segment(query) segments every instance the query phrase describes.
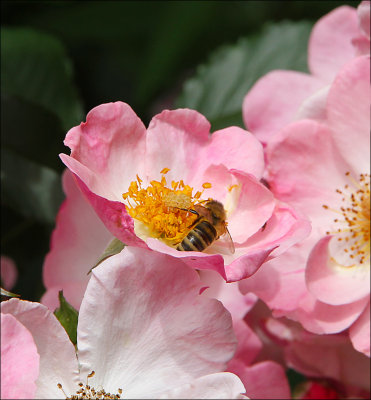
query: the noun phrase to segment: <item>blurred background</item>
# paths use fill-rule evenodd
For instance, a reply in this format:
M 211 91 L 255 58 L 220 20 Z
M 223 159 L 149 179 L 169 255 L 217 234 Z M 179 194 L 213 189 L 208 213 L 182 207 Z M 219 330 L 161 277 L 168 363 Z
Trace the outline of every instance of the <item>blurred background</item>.
M 15 259 L 19 274 L 17 282 L 12 291 L 29 300 L 39 300 L 44 291 L 42 280 L 42 267 L 44 258 L 49 249 L 50 236 L 55 224 L 55 216 L 64 197 L 59 178 L 64 167 L 58 156 L 60 152 L 70 153 L 63 143 L 66 131 L 84 120 L 87 112 L 98 104 L 120 100 L 128 103 L 147 126 L 153 115 L 165 108 L 190 107 L 199 110 L 211 121 L 213 130 L 233 123 L 242 126 L 241 107 L 243 96 L 256 80 L 271 69 L 282 68 L 306 71 L 307 42 L 312 25 L 322 16 L 341 5 L 348 4 L 356 7 L 359 2 L 346 1 L 118 1 L 2 1 L 1 6 L 1 205 L 1 254 Z

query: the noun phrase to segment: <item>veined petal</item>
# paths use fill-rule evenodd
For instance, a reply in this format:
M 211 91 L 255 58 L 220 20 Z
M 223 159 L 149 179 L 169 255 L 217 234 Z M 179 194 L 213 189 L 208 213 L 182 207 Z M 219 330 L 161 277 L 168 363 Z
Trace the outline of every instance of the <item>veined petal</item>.
M 157 398 L 161 399 L 249 399 L 242 394 L 246 391 L 240 379 L 234 374 L 227 372 L 221 372 L 202 377 L 195 380 L 192 383 L 186 384 L 162 394 Z
M 206 374 L 222 371 L 233 354 L 236 343 L 232 328 L 231 316 L 219 302 L 198 294 L 202 285 L 196 272 L 186 266 L 181 260 L 148 250 L 126 247 L 122 252 L 109 258 L 93 270 L 80 310 L 78 332 L 79 359 L 83 372 L 96 371 L 91 383 L 95 387 L 102 385 L 106 391 L 116 392 L 119 386 L 127 398 L 146 397 L 158 397 L 163 391 L 178 387 Z M 104 301 L 97 301 L 97 297 L 103 297 Z

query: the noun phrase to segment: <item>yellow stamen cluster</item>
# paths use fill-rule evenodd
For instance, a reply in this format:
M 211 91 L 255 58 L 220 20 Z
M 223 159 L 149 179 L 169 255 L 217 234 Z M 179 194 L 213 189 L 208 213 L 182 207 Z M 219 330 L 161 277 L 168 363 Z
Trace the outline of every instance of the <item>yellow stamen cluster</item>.
M 342 228 L 339 228 L 333 232 L 328 231 L 326 234 L 346 234 L 338 237 L 338 241 L 345 241 L 343 249 L 351 259 L 364 265 L 369 259 L 370 255 L 370 174 L 360 174 L 358 181 L 351 177 L 349 172 L 345 173 L 352 183 L 352 188 L 345 184 L 345 190 L 336 189 L 337 193 L 343 196 L 341 201 L 345 204 L 338 210 L 333 210 L 343 217 L 334 219 L 334 221 L 337 225 L 340 223 L 346 226 Z M 325 210 L 330 208 L 326 205 L 324 205 Z
M 88 379 L 96 375 L 93 370 L 87 377 L 87 381 L 85 386 L 81 381 L 79 384 L 80 389 L 75 392 L 77 393 L 71 396 L 67 396 L 63 389 L 62 385 L 58 382 L 57 386 L 64 394 L 67 400 L 98 399 L 121 399 L 122 389 L 118 388 L 118 393 L 116 394 L 107 393 L 104 389 L 97 390 L 93 387 L 88 384 Z
M 193 209 L 195 205 L 205 201 L 200 199 L 203 192 L 197 191 L 193 196 L 193 188 L 188 185 L 184 184 L 183 180 L 177 181 L 172 181 L 169 188 L 165 176 L 169 172 L 169 168 L 164 168 L 161 172 L 162 176 L 160 181 L 152 180 L 147 188 L 142 187 L 142 181 L 138 175 L 136 181 L 131 181 L 128 191 L 122 195 L 124 200 L 126 200 L 126 207 L 127 211 L 131 217 L 143 223 L 148 227 L 150 235 L 163 241 L 170 246 L 174 246 L 182 241 L 190 229 L 197 218 L 197 215 L 187 210 Z M 202 185 L 204 189 L 210 188 L 211 184 L 207 182 Z

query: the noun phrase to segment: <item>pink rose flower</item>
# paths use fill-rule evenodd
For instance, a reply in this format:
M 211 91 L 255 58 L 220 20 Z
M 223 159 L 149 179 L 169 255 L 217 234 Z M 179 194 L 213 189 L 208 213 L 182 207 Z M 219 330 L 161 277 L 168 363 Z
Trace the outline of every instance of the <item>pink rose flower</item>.
M 370 54 L 370 1 L 362 1 L 357 10 L 348 6 L 340 6 L 323 17 L 313 26 L 308 46 L 308 63 L 310 74 L 293 71 L 277 70 L 269 73 L 257 81 L 245 97 L 243 104 L 243 117 L 246 127 L 265 145 L 286 125 L 295 120 L 301 119 L 302 108 L 307 108 L 306 102 L 308 98 L 319 96 L 316 107 L 317 113 L 321 99 L 336 75 L 345 64 L 360 55 Z
M 61 159 L 74 174 L 80 187 L 98 215 L 111 233 L 127 245 L 148 248 L 180 258 L 194 268 L 216 270 L 228 281 L 235 281 L 252 275 L 267 258 L 278 254 L 307 235 L 310 229 L 307 221 L 285 204 L 276 201 L 269 190 L 259 182 L 262 176 L 264 165 L 262 145 L 250 133 L 237 127 L 230 127 L 210 134 L 210 124 L 202 115 L 195 111 L 187 109 L 164 111 L 153 118 L 147 130 L 128 104 L 117 102 L 102 105 L 95 108 L 87 114 L 87 121 L 71 129 L 67 134 L 65 144 L 71 148 L 71 156 L 61 154 Z M 205 202 L 199 202 L 211 198 L 224 204 L 229 231 L 233 239 L 235 250 L 233 254 L 227 233 L 202 252 L 175 250 L 198 217 L 188 209 L 205 211 Z M 205 240 L 216 235 L 206 235 Z M 223 222 L 219 227 L 224 230 Z
M 312 232 L 309 238 L 290 249 L 278 259 L 269 261 L 251 280 L 241 283 L 242 292 L 252 291 L 275 310 L 274 316 L 284 315 L 301 322 L 307 330 L 317 333 L 336 333 L 349 328 L 349 334 L 355 349 L 370 355 L 370 320 L 369 316 L 370 298 L 370 175 L 369 170 L 370 148 L 370 120 L 369 116 L 370 98 L 370 56 L 361 56 L 351 61 L 342 68 L 328 92 L 326 101 L 325 118 L 321 122 L 307 119 L 293 123 L 280 131 L 267 147 L 268 179 L 271 189 L 278 198 L 291 204 L 311 218 Z M 269 284 L 263 281 L 271 277 Z
M 234 353 L 236 342 L 233 332 L 231 317 L 219 301 L 207 298 L 199 293 L 202 285 L 196 272 L 184 264 L 181 260 L 149 250 L 127 246 L 122 252 L 110 258 L 93 270 L 80 308 L 77 332 L 77 352 L 69 339 L 64 329 L 47 307 L 38 303 L 12 299 L 1 303 L 2 317 L 11 318 L 26 328 L 36 345 L 40 358 L 35 398 L 60 398 L 74 395 L 83 388 L 94 397 L 93 390 L 101 390 L 119 395 L 124 398 L 244 398 L 245 387 L 233 373 L 222 372 Z M 82 388 L 77 384 L 82 381 Z

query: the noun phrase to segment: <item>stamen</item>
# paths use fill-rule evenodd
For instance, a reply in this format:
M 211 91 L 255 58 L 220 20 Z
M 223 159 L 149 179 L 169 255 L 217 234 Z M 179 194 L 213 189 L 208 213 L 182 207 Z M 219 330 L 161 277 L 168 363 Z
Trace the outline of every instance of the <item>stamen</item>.
M 76 393 L 71 396 L 67 396 L 63 389 L 62 384 L 58 383 L 57 386 L 63 393 L 67 400 L 73 400 L 94 399 L 120 399 L 122 394 L 122 389 L 118 388 L 118 394 L 113 394 L 106 392 L 103 388 L 97 391 L 94 387 L 88 385 L 88 380 L 94 376 L 95 372 L 93 371 L 87 376 L 86 385 L 81 382 L 78 384 L 81 389 L 77 390 Z
M 128 192 L 122 194 L 126 207 L 127 211 L 131 217 L 141 222 L 148 228 L 150 236 L 157 238 L 163 241 L 168 245 L 174 247 L 181 242 L 198 217 L 198 215 L 187 211 L 193 209 L 196 204 L 200 204 L 206 200 L 200 200 L 204 190 L 212 187 L 211 183 L 206 182 L 202 185 L 203 191 L 197 191 L 193 196 L 193 188 L 185 184 L 183 180 L 173 181 L 168 185 L 165 176 L 171 169 L 164 167 L 161 171 L 162 176 L 160 181 L 152 180 L 147 188 L 141 188 L 142 181 L 137 175 L 137 180 L 130 183 Z
M 334 219 L 336 229 L 332 231 L 327 231 L 326 234 L 333 234 L 338 236 L 336 241 L 340 242 L 342 250 L 347 257 L 355 263 L 364 264 L 369 260 L 370 254 L 370 174 L 360 174 L 358 180 L 353 177 L 348 172 L 345 174 L 350 181 L 351 185 L 345 185 L 344 190 L 336 189 L 336 192 L 342 195 L 342 201 L 344 205 L 340 207 L 340 210 L 333 209 L 326 205 L 322 207 L 338 214 L 343 218 L 338 218 Z

